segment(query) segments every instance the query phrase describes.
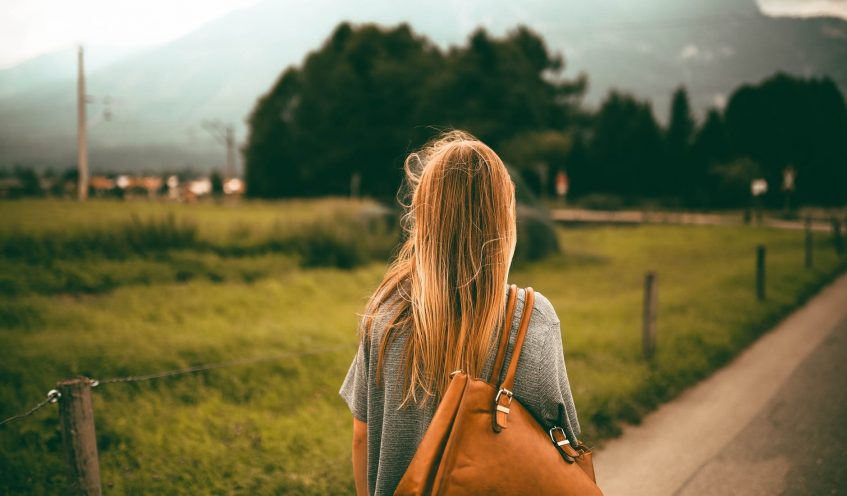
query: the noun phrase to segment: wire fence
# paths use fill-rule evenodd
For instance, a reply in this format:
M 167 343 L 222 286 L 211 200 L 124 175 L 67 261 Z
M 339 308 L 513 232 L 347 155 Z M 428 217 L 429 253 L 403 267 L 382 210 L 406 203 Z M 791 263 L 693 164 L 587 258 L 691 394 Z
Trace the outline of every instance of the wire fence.
M 1 425 L 30 416 L 48 404 L 56 402 L 60 396 L 57 390 L 54 389 L 48 392 L 47 397 L 27 411 L 20 414 L 14 415 L 5 419 L 0 422 Z
M 326 354 L 339 351 L 356 349 L 349 344 L 339 345 L 294 352 L 284 352 L 219 362 L 203 364 L 182 368 L 163 371 L 141 375 L 117 377 L 111 377 L 104 379 L 89 378 L 89 386 L 94 388 L 102 385 L 120 383 L 139 382 L 165 378 L 213 370 L 241 366 L 251 365 L 260 363 L 307 356 Z M 11 416 L 0 421 L 0 426 L 28 417 L 49 404 L 57 402 L 61 396 L 59 390 L 53 389 L 47 393 L 46 397 L 27 411 Z
M 108 384 L 139 382 L 155 380 L 214 370 L 307 356 L 321 355 L 344 350 L 354 351 L 353 343 L 348 343 L 300 351 L 282 352 L 225 361 L 208 363 L 139 375 L 108 377 L 103 379 L 80 377 L 59 381 L 54 389 L 49 391 L 45 397 L 28 410 L 0 421 L 0 426 L 29 417 L 49 404 L 58 402 L 69 482 L 73 494 L 100 494 L 99 464 L 91 393 L 92 389 Z M 646 360 L 652 360 L 657 348 L 657 274 L 649 270 L 645 275 L 642 327 L 643 354 Z M 763 302 L 766 298 L 766 249 L 763 244 L 756 247 L 755 284 L 757 299 Z M 811 269 L 813 248 L 811 222 L 805 222 L 805 269 Z M 832 221 L 833 244 L 839 257 L 845 254 L 844 242 L 842 238 L 840 222 Z

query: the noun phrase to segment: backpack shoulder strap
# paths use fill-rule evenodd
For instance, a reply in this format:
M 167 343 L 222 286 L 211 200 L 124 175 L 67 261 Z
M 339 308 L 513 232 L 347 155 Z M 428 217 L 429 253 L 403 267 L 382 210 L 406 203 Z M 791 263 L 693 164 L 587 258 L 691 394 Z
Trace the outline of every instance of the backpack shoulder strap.
M 534 291 L 531 287 L 527 287 L 525 291 L 525 299 L 520 323 L 508 370 L 495 398 L 495 404 L 493 429 L 497 432 L 507 427 L 507 421 L 513 394 L 512 389 L 514 384 L 517 367 L 534 305 Z
M 500 378 L 508 344 L 509 338 L 511 331 L 511 325 L 513 318 L 516 305 L 517 295 L 517 285 L 511 284 L 509 290 L 509 295 L 500 336 L 498 350 L 495 361 L 489 376 L 488 383 L 497 385 Z

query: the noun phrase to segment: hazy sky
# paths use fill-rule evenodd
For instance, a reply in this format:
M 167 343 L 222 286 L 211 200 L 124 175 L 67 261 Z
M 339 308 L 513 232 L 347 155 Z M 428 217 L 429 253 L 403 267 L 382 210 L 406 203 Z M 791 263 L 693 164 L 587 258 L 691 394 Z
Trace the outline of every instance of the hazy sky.
M 235 9 L 256 4 L 258 0 L 0 0 L 0 68 L 5 68 L 35 56 L 82 43 L 89 45 L 134 46 L 154 45 L 174 39 L 191 31 L 207 21 L 222 16 Z M 756 0 L 765 12 L 777 15 L 809 15 L 826 13 L 847 19 L 847 0 Z
M 257 0 L 0 0 L 0 69 L 35 56 L 82 43 L 89 45 L 134 46 L 153 45 L 174 39 L 191 31 L 209 20 L 225 15 L 235 9 L 256 4 Z

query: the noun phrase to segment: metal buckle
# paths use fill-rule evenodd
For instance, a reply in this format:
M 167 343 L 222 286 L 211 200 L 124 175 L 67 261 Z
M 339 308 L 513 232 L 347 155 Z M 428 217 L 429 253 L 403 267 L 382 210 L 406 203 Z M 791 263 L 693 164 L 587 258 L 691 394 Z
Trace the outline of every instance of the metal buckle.
M 499 404 L 499 399 L 501 395 L 501 394 L 505 394 L 509 401 L 508 401 L 507 405 L 510 405 L 512 400 L 513 394 L 513 392 L 507 389 L 503 388 L 497 392 L 497 393 L 495 397 L 495 403 Z
M 548 432 L 550 438 L 552 442 L 558 446 L 562 446 L 570 444 L 568 439 L 563 428 L 559 426 L 553 426 Z M 556 430 L 558 430 L 562 433 L 563 441 L 557 441 L 552 433 Z
M 564 460 L 569 464 L 573 463 L 577 460 L 565 451 L 564 447 L 570 444 L 568 439 L 563 428 L 558 426 L 553 426 L 548 432 L 551 440 L 554 444 L 558 446 L 559 451 Z M 557 441 L 552 433 L 557 430 L 561 432 L 564 439 L 561 441 Z
M 571 446 L 581 455 L 583 455 L 587 453 L 591 453 L 591 450 L 587 446 L 583 444 L 578 440 L 577 439 L 577 444 Z
M 498 391 L 495 400 L 496 410 L 503 413 L 507 415 L 510 413 L 510 405 L 513 397 L 513 393 L 507 389 L 503 388 Z M 499 401 L 502 393 L 508 398 L 508 402 L 505 406 L 500 404 Z

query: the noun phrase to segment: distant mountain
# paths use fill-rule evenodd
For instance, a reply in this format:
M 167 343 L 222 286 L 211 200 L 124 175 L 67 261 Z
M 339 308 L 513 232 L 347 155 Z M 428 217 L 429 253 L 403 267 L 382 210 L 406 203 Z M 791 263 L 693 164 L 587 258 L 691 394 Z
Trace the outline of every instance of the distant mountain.
M 681 83 L 688 87 L 695 109 L 702 110 L 723 100 L 738 85 L 763 79 L 778 70 L 803 75 L 829 75 L 847 92 L 847 21 L 830 18 L 772 18 L 762 15 L 753 0 L 663 0 L 527 1 L 485 0 L 431 0 L 427 2 L 298 0 L 282 2 L 269 0 L 208 23 L 181 39 L 97 65 L 88 64 L 88 92 L 95 97 L 89 107 L 91 162 L 94 169 L 162 169 L 192 165 L 198 168 L 220 167 L 224 160 L 223 148 L 201 128 L 205 118 L 235 123 L 240 141 L 246 133 L 244 121 L 258 97 L 269 89 L 284 67 L 301 62 L 306 53 L 317 48 L 341 20 L 390 24 L 405 22 L 441 46 L 463 43 L 470 32 L 480 24 L 497 36 L 521 23 L 541 33 L 552 50 L 563 52 L 567 63 L 566 77 L 585 71 L 590 80 L 586 104 L 595 105 L 611 87 L 625 89 L 652 101 L 658 118 L 665 121 L 671 90 Z M 45 56 L 0 72 L 0 165 L 21 162 L 64 167 L 75 163 L 75 52 Z M 112 121 L 103 119 L 108 95 Z
M 32 91 L 47 84 L 63 81 L 75 81 L 77 72 L 77 48 L 67 48 L 62 50 L 38 56 L 9 68 L 0 71 L 0 99 L 11 97 Z M 86 69 L 89 71 L 98 69 L 132 53 L 138 49 L 122 47 L 95 46 L 86 48 Z

